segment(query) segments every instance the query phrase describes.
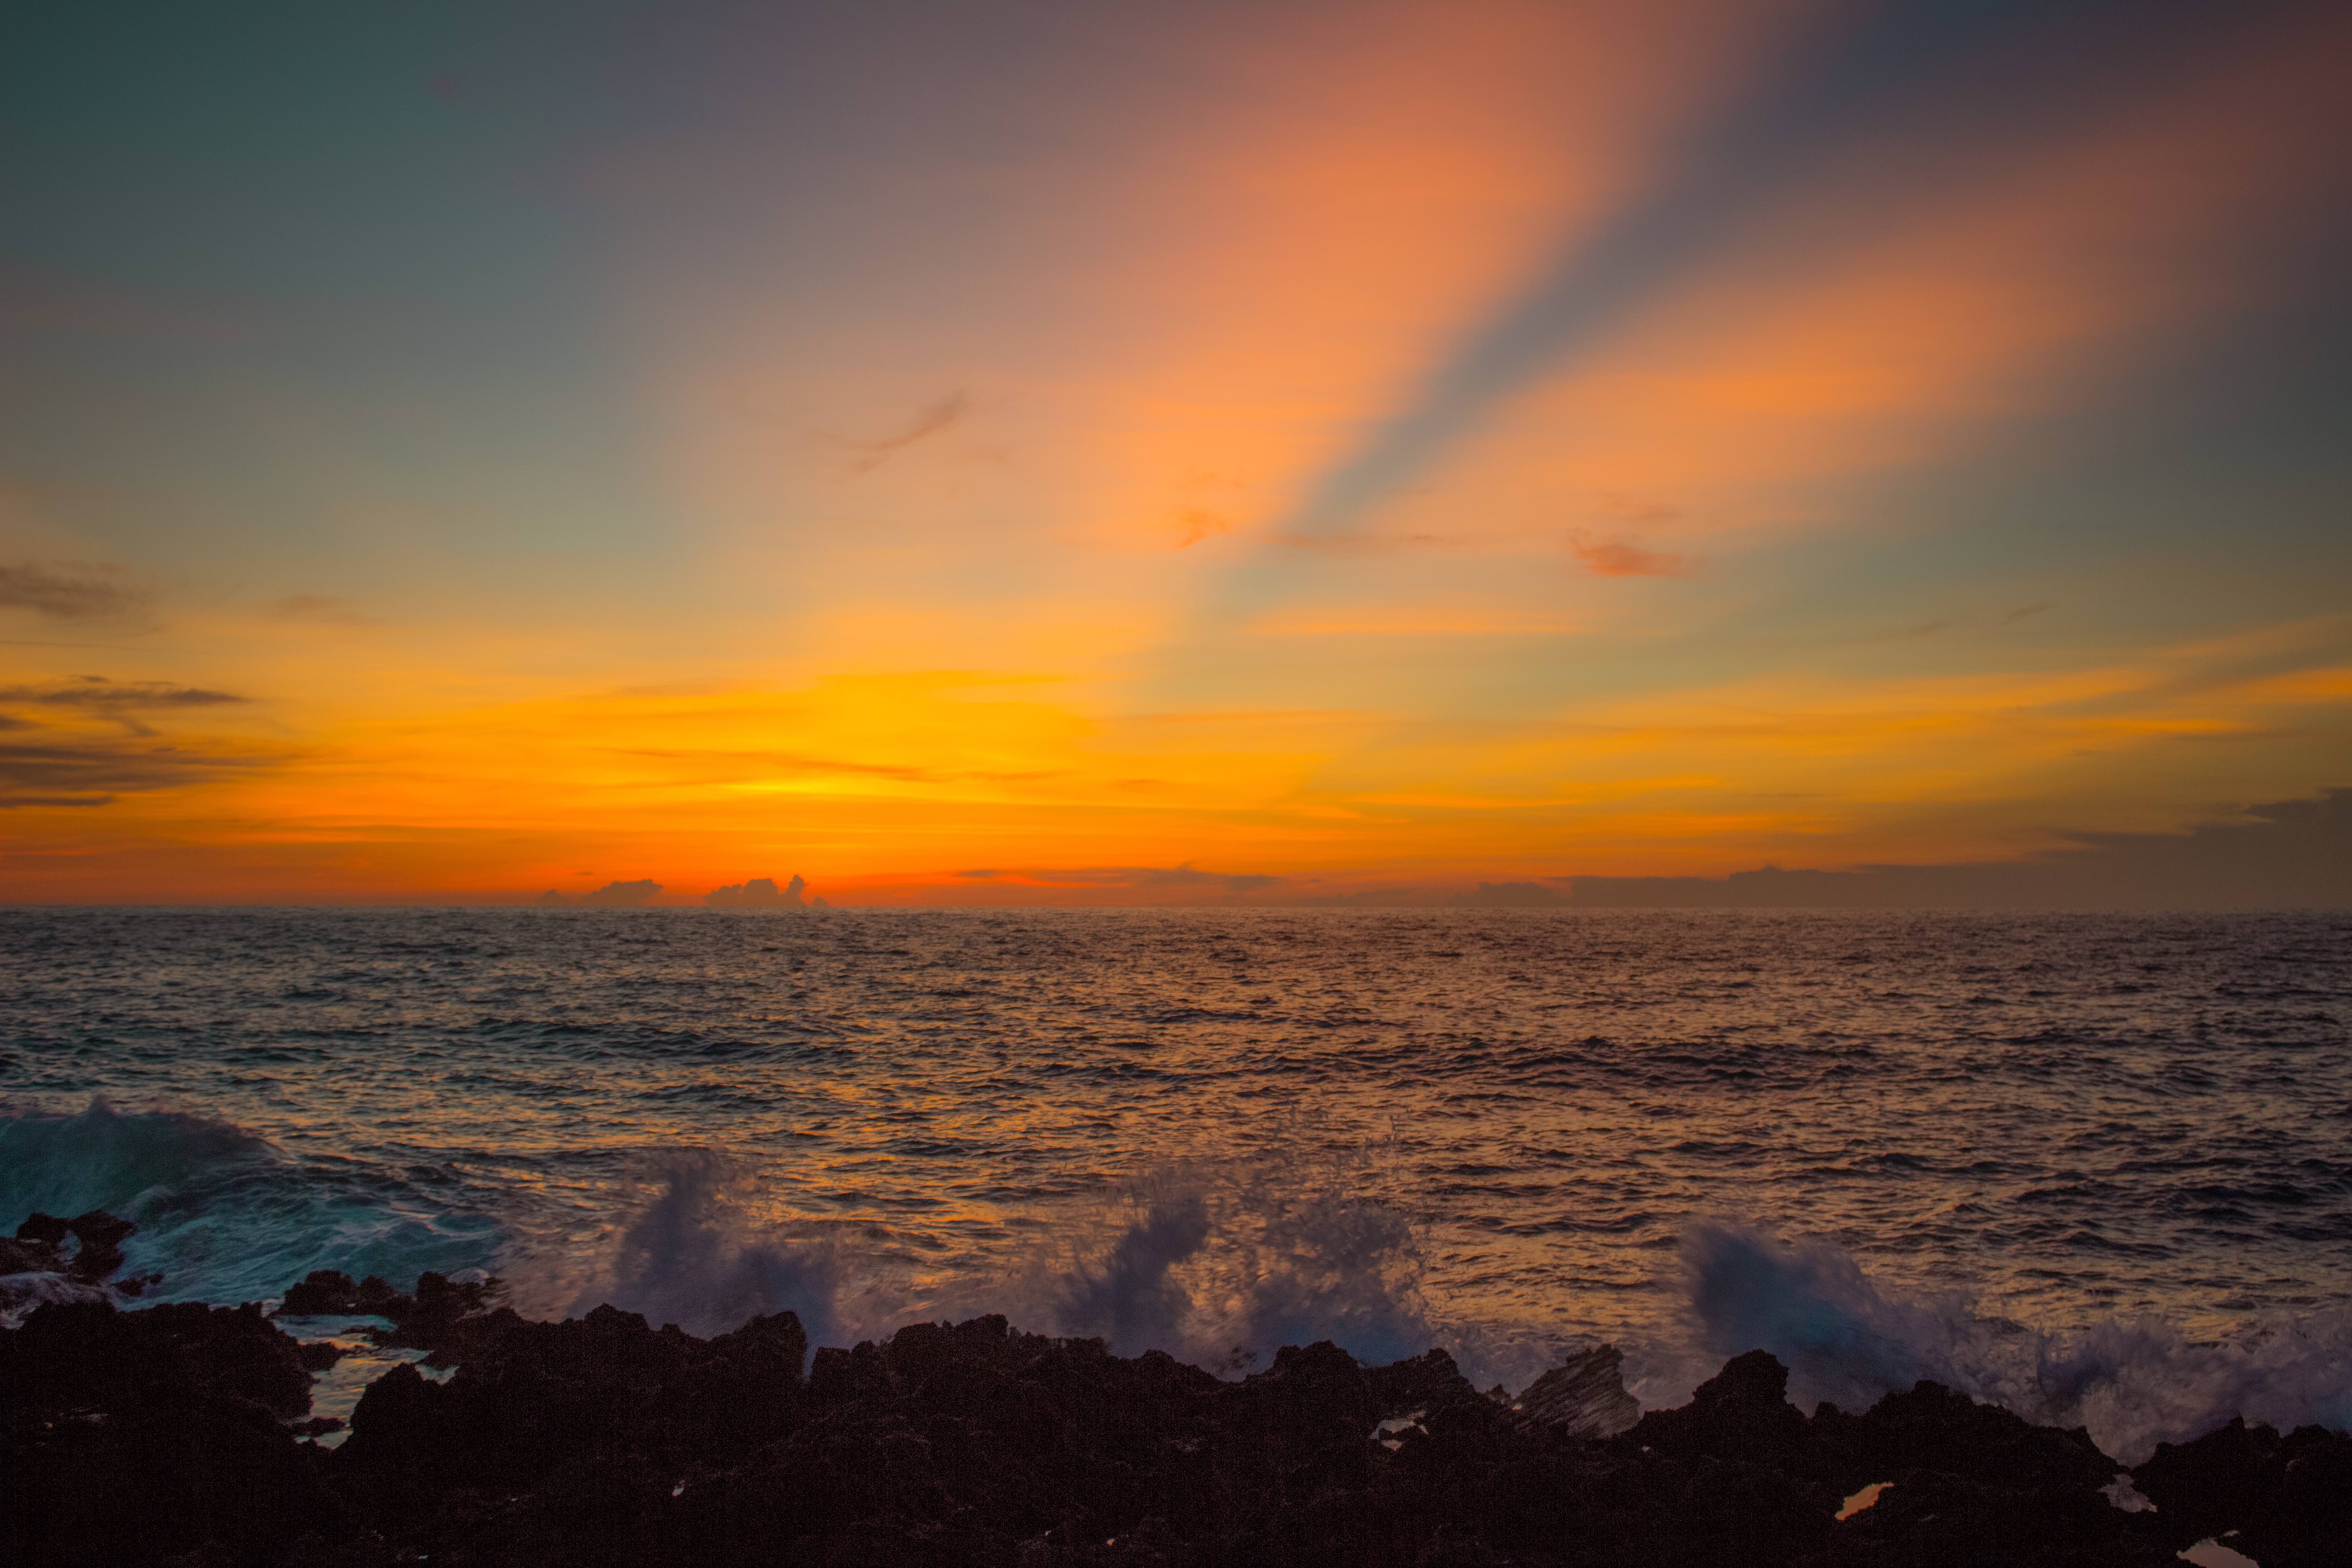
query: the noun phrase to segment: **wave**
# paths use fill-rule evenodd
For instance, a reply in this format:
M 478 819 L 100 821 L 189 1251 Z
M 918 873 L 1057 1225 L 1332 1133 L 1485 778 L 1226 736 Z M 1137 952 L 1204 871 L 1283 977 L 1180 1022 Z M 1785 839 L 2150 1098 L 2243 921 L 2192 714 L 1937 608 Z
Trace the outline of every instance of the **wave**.
M 449 1272 L 493 1260 L 504 1236 L 492 1219 L 436 1204 L 404 1180 L 362 1161 L 292 1161 L 266 1139 L 226 1122 L 166 1109 L 122 1112 L 100 1097 L 77 1114 L 19 1109 L 0 1115 L 0 1219 L 11 1224 L 37 1210 L 67 1217 L 100 1208 L 132 1221 L 137 1228 L 124 1245 L 123 1280 L 155 1277 L 143 1300 L 229 1302 L 271 1299 L 314 1268 L 410 1280 L 425 1268 Z
M 896 1277 L 833 1231 L 751 1220 L 755 1195 L 749 1173 L 711 1150 L 650 1155 L 636 1173 L 644 1190 L 592 1281 L 570 1299 L 573 1315 L 604 1301 L 704 1334 L 733 1329 L 754 1311 L 796 1310 L 816 1344 L 883 1337 L 908 1321 L 1001 1312 L 1017 1323 L 1065 1335 L 1098 1338 L 1123 1356 L 1157 1349 L 1231 1377 L 1269 1363 L 1278 1347 L 1328 1339 L 1366 1363 L 1381 1364 L 1443 1345 L 1475 1382 L 1518 1388 L 1590 1339 L 1448 1321 L 1423 1296 L 1421 1236 L 1402 1214 L 1359 1195 L 1345 1162 L 1170 1167 L 1133 1183 L 1038 1250 L 1032 1266 L 987 1276 Z M 1679 1324 L 1651 1342 L 1627 1344 L 1632 1393 L 1648 1408 L 1678 1405 L 1729 1356 L 1763 1348 L 1790 1368 L 1790 1396 L 1802 1408 L 1824 1401 L 1855 1411 L 1930 1379 L 2042 1424 L 2085 1426 L 2101 1449 L 2129 1465 L 2241 1416 L 2251 1423 L 2352 1428 L 2352 1311 L 2254 1319 L 2222 1342 L 2194 1342 L 2168 1323 L 2109 1321 L 2072 1332 L 2042 1331 L 1979 1310 L 1964 1292 L 1905 1292 L 1870 1276 L 1852 1255 L 1825 1241 L 1786 1242 L 1737 1223 L 1706 1222 L 1686 1231 L 1678 1253 Z
M 1679 1249 L 1690 1351 L 1714 1359 L 1761 1347 L 1790 1367 L 1790 1395 L 1801 1406 L 1823 1400 L 1853 1410 L 1930 1379 L 2042 1424 L 2085 1426 L 2101 1449 L 2127 1465 L 2142 1462 L 2160 1442 L 2187 1441 L 2238 1417 L 2286 1429 L 2305 1425 L 2352 1428 L 2352 1310 L 2254 1318 L 2221 1341 L 2198 1342 L 2164 1322 L 2110 1321 L 2076 1331 L 2048 1331 L 1981 1311 L 1964 1292 L 1903 1293 L 1871 1279 L 1851 1255 L 1823 1241 L 1784 1242 L 1742 1225 L 1717 1222 L 1691 1226 Z M 1636 1394 L 1668 1394 L 1677 1376 L 1663 1371 Z
M 634 1205 L 583 1278 L 566 1276 L 562 1264 L 521 1266 L 513 1282 L 518 1301 L 579 1314 L 605 1302 L 702 1335 L 733 1329 L 754 1312 L 796 1311 L 816 1344 L 886 1335 L 907 1321 L 995 1312 L 1064 1336 L 1101 1338 L 1116 1354 L 1157 1349 L 1234 1374 L 1268 1363 L 1280 1346 L 1328 1339 L 1370 1363 L 1417 1354 L 1440 1337 L 1419 1297 L 1419 1237 L 1402 1215 L 1328 1184 L 1299 1186 L 1278 1170 L 1170 1167 L 1129 1184 L 1034 1251 L 1031 1263 L 1009 1270 L 937 1277 L 887 1263 L 816 1223 L 758 1220 L 757 1191 L 750 1171 L 716 1150 L 687 1149 L 640 1155 L 631 1173 Z
M 1328 1340 L 1372 1364 L 1444 1346 L 1478 1384 L 1522 1387 L 1590 1337 L 1453 1320 L 1423 1292 L 1424 1235 L 1405 1214 L 1363 1195 L 1370 1153 L 1166 1166 L 1039 1230 L 1022 1264 L 1008 1268 L 893 1253 L 865 1226 L 770 1216 L 751 1170 L 715 1149 L 669 1149 L 635 1157 L 619 1215 L 599 1242 L 526 1236 L 514 1216 L 452 1207 L 364 1161 L 296 1160 L 250 1131 L 182 1111 L 120 1111 L 101 1098 L 76 1114 L 23 1109 L 0 1115 L 0 1219 L 104 1208 L 135 1222 L 123 1276 L 161 1276 L 143 1300 L 266 1300 L 318 1268 L 411 1283 L 420 1272 L 488 1266 L 509 1278 L 516 1306 L 533 1316 L 578 1315 L 605 1301 L 704 1336 L 731 1330 L 757 1312 L 795 1311 L 816 1345 L 885 1336 L 905 1323 L 1000 1312 L 1026 1328 L 1102 1340 L 1118 1354 L 1157 1349 L 1231 1377 L 1267 1364 L 1279 1346 Z M 2034 1328 L 1984 1310 L 1965 1292 L 1906 1291 L 1869 1274 L 1853 1256 L 1822 1240 L 1786 1241 L 1733 1221 L 1689 1226 L 1666 1288 L 1678 1319 L 1647 1341 L 1624 1342 L 1631 1392 L 1647 1407 L 1678 1405 L 1728 1356 L 1760 1347 L 1790 1367 L 1790 1397 L 1857 1409 L 1928 1378 L 2041 1423 L 2084 1426 L 2102 1449 L 2129 1464 L 2241 1416 L 2251 1423 L 2352 1428 L 2352 1310 L 2252 1318 L 2220 1340 L 2195 1340 L 2166 1322 L 2112 1321 L 2066 1331 Z
M 717 1150 L 684 1149 L 639 1154 L 629 1176 L 642 1201 L 584 1280 L 571 1278 L 560 1258 L 551 1265 L 525 1263 L 510 1271 L 518 1299 L 527 1305 L 569 1295 L 565 1316 L 578 1316 L 607 1303 L 703 1337 L 731 1331 L 754 1315 L 793 1311 L 814 1343 L 830 1342 L 839 1332 L 837 1304 L 844 1282 L 834 1246 L 751 1219 L 745 1201 L 754 1185 L 745 1167 Z

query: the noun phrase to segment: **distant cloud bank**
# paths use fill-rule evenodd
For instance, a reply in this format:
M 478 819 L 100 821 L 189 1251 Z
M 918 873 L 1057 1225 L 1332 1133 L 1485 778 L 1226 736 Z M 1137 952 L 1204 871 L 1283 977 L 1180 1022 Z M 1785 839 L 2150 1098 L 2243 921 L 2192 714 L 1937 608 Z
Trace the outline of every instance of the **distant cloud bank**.
M 1312 894 L 1314 883 L 1267 874 L 1206 871 L 1191 867 L 978 868 L 952 872 L 947 883 L 865 889 L 853 901 L 898 905 L 1235 904 L 1271 907 L 1467 909 L 1929 908 L 2134 910 L 2352 909 L 2352 788 L 2336 788 L 2312 799 L 2270 803 L 2179 834 L 2075 833 L 2067 847 L 2018 860 L 1939 865 L 1875 865 L 1843 871 L 1767 867 L 1720 877 L 1625 877 L 1567 875 L 1453 886 L 1401 884 Z M 828 906 L 795 874 L 784 886 L 765 877 L 712 889 L 701 901 L 719 909 L 821 909 Z M 537 902 L 549 906 L 634 907 L 650 904 L 663 886 L 648 879 L 613 882 L 588 895 L 543 894 Z
M 1298 905 L 1331 908 L 1910 908 L 2197 910 L 2352 908 L 2352 788 L 2339 788 L 2315 798 L 2249 807 L 2242 820 L 2208 824 L 2181 834 L 2071 834 L 2072 846 L 2020 860 L 1926 866 L 1872 865 L 1847 871 L 1762 868 L 1718 878 L 1570 876 L 1479 884 L 1466 890 L 1427 885 L 1391 886 L 1305 898 Z
M 806 883 L 796 873 L 781 890 L 772 878 L 751 879 L 743 883 L 717 888 L 705 895 L 705 903 L 712 907 L 731 908 L 825 907 L 825 900 L 820 898 L 812 900 L 806 898 Z
M 2063 908 L 2184 909 L 2352 907 L 2352 789 L 2334 789 L 2315 800 L 2280 802 L 2249 808 L 2247 821 L 2209 824 L 2184 834 L 2076 834 L 2075 846 L 2018 861 L 1930 866 L 1874 866 L 1842 872 L 1764 868 L 1719 879 L 1568 876 L 1561 903 L 1577 907 Z
M 809 897 L 804 879 L 795 874 L 782 889 L 771 878 L 759 878 L 715 889 L 704 896 L 703 903 L 715 908 L 817 909 L 828 908 L 826 899 Z M 627 881 L 614 880 L 592 892 L 573 896 L 551 889 L 541 894 L 534 902 L 542 907 L 631 908 L 649 906 L 664 890 L 664 885 L 651 878 Z

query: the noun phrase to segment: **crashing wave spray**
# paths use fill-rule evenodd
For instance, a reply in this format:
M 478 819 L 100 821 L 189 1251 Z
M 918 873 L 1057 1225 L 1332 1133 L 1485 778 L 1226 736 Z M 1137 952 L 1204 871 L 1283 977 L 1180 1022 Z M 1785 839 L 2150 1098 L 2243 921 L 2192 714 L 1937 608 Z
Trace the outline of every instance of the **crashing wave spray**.
M 1305 1179 L 1286 1162 L 1233 1168 L 1171 1166 L 1136 1181 L 1007 1270 L 923 1278 L 905 1260 L 853 1253 L 846 1234 L 810 1236 L 807 1225 L 762 1221 L 748 1170 L 718 1151 L 688 1148 L 644 1157 L 631 1173 L 639 1195 L 594 1269 L 580 1279 L 519 1258 L 507 1270 L 523 1308 L 580 1314 L 605 1302 L 702 1335 L 729 1331 L 756 1312 L 796 1311 L 816 1345 L 885 1335 L 908 1321 L 1002 1312 L 1024 1326 L 1104 1341 L 1116 1354 L 1157 1349 L 1231 1374 L 1267 1363 L 1279 1346 L 1330 1339 L 1363 1360 L 1381 1363 L 1421 1352 L 1438 1339 L 1420 1300 L 1420 1239 L 1403 1215 L 1356 1194 L 1339 1165 Z
M 1801 1407 L 1823 1400 L 1854 1410 L 1927 1378 L 2041 1423 L 2086 1426 L 2100 1448 L 2126 1463 L 2138 1464 L 2161 1442 L 2189 1440 L 2237 1416 L 2286 1429 L 2307 1424 L 2352 1428 L 2352 1314 L 2344 1310 L 2256 1320 L 2224 1342 L 2193 1343 L 2167 1324 L 2107 1322 L 2073 1335 L 2053 1333 L 1979 1312 L 1964 1294 L 1895 1293 L 1870 1279 L 1852 1256 L 1823 1241 L 1783 1242 L 1745 1226 L 1712 1221 L 1691 1227 L 1680 1253 L 1689 1321 L 1697 1355 L 1680 1373 L 1752 1348 L 1768 1350 L 1790 1368 L 1790 1395 Z M 1675 1375 L 1661 1371 L 1640 1390 L 1648 1404 L 1670 1402 Z
M 1147 1178 L 1128 1190 L 1107 1236 L 1083 1237 L 1052 1302 L 1053 1322 L 1066 1335 L 1102 1337 L 1118 1354 L 1159 1348 L 1216 1370 L 1235 1373 L 1267 1363 L 1280 1346 L 1329 1340 L 1367 1363 L 1382 1363 L 1418 1353 L 1437 1340 L 1419 1289 L 1423 1266 L 1419 1236 L 1405 1215 L 1357 1194 L 1350 1165 L 1303 1171 L 1288 1161 L 1223 1168 L 1177 1167 Z
M 756 1314 L 795 1311 L 814 1342 L 826 1342 L 835 1332 L 838 1271 L 832 1248 L 822 1242 L 800 1242 L 753 1224 L 742 1206 L 751 1181 L 740 1164 L 713 1149 L 681 1149 L 640 1157 L 631 1174 L 647 1196 L 615 1239 L 606 1262 L 570 1302 L 572 1316 L 607 1303 L 701 1336 L 731 1331 Z

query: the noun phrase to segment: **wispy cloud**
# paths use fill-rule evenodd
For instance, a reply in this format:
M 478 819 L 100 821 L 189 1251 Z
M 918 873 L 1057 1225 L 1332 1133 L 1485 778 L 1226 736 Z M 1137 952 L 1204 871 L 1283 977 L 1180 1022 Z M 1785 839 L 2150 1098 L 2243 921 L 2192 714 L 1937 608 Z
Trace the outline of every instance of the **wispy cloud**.
M 81 709 L 101 712 L 212 706 L 248 702 L 250 699 L 225 691 L 158 681 L 117 682 L 100 676 L 87 676 L 62 681 L 0 686 L 0 703 L 33 703 Z
M 113 803 L 121 795 L 166 790 L 236 775 L 264 766 L 275 759 L 257 755 L 212 752 L 174 745 L 137 746 L 100 742 L 84 743 L 0 744 L 0 809 L 52 806 L 100 806 Z
M 142 713 L 243 704 L 250 700 L 229 692 L 155 681 L 116 682 L 103 677 L 87 676 L 68 680 L 0 686 L 0 704 L 29 705 L 70 710 L 111 720 L 138 736 L 155 733 L 136 716 Z
M 1189 548 L 1209 538 L 1228 532 L 1233 527 L 1232 521 L 1223 516 L 1201 509 L 1188 509 L 1180 519 L 1181 535 L 1176 547 L 1180 549 Z
M 146 609 L 152 596 L 131 581 L 122 567 L 99 563 L 20 561 L 0 563 L 0 609 L 24 609 L 58 620 L 90 620 L 123 617 Z
M 141 715 L 211 710 L 249 701 L 234 693 L 162 681 L 117 681 L 90 675 L 72 679 L 0 685 L 0 706 L 29 710 L 40 718 L 0 712 L 0 730 L 23 738 L 0 747 L 0 807 L 94 806 L 110 804 L 121 795 L 152 792 L 248 773 L 279 759 L 249 748 L 205 741 L 157 743 L 157 732 Z
M 1694 565 L 1681 554 L 1644 549 L 1622 541 L 1589 541 L 1580 537 L 1571 540 L 1570 550 L 1592 575 L 1614 577 L 1638 576 L 1677 577 L 1690 575 Z
M 864 474 L 872 471 L 900 451 L 956 425 L 970 410 L 970 399 L 966 393 L 958 389 L 922 407 L 909 423 L 889 435 L 877 438 L 859 438 L 826 432 L 826 438 L 860 455 L 851 466 L 854 473 Z

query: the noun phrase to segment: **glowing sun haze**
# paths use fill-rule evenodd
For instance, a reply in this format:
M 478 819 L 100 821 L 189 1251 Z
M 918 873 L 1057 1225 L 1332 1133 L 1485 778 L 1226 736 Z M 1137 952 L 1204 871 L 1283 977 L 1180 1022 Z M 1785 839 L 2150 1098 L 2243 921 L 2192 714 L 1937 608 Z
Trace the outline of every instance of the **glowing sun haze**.
M 1571 879 L 2032 859 L 2102 835 L 2209 834 L 2352 783 L 2352 12 L 2331 5 L 1265 0 L 126 6 L 95 0 L 18 18 L 0 76 L 0 900 L 512 900 L 650 877 L 671 900 L 795 871 L 835 901 L 1277 901 Z

